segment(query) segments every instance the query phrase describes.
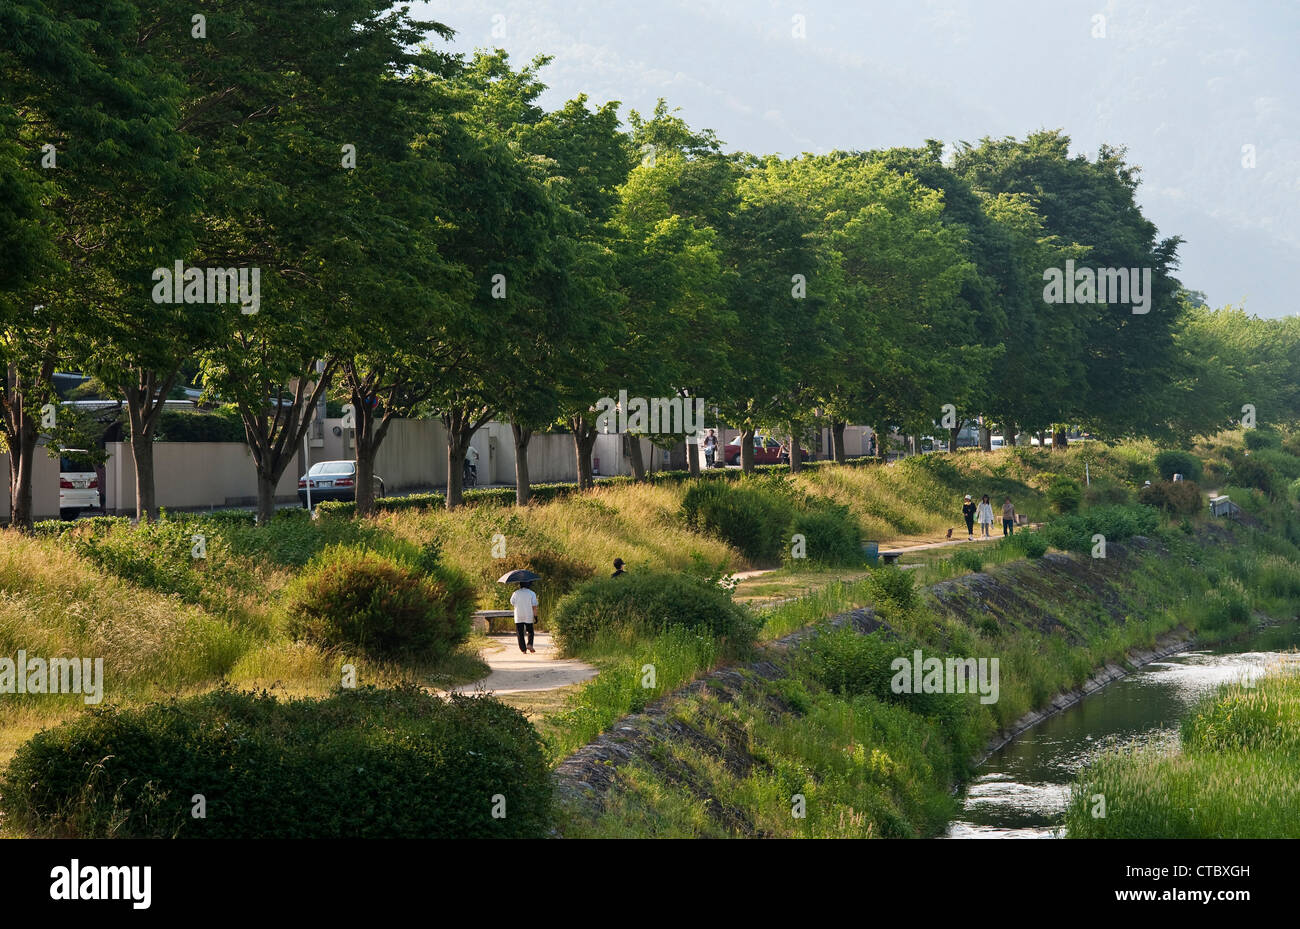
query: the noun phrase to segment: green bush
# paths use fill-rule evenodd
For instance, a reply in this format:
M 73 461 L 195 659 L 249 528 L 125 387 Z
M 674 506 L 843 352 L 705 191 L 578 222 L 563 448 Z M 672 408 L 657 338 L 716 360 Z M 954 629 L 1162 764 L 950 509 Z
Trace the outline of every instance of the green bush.
M 1270 497 L 1274 496 L 1275 484 L 1275 475 L 1271 468 L 1266 464 L 1252 457 L 1242 456 L 1234 462 L 1231 473 L 1231 479 L 1233 484 L 1243 487 L 1258 489 Z
M 160 413 L 155 435 L 156 441 L 177 442 L 228 442 L 245 443 L 246 432 L 238 410 L 233 407 L 223 407 L 214 412 L 188 412 L 165 410 Z
M 539 737 L 521 713 L 490 697 L 439 699 L 410 684 L 396 689 L 345 691 L 323 700 L 278 701 L 274 696 L 221 689 L 196 697 L 134 709 L 100 707 L 38 734 L 17 749 L 0 785 L 0 806 L 7 821 L 34 835 L 94 838 L 432 838 L 545 837 L 551 829 L 550 776 Z M 191 816 L 195 793 L 206 797 L 206 817 Z M 493 817 L 494 795 L 504 796 L 506 816 Z
M 883 566 L 871 570 L 866 581 L 873 600 L 884 602 L 887 607 L 892 606 L 905 612 L 913 609 L 919 604 L 919 597 L 912 574 L 897 567 Z
M 1177 516 L 1191 516 L 1201 511 L 1203 504 L 1201 489 L 1195 482 L 1188 480 L 1181 481 L 1162 481 L 1146 485 L 1139 490 L 1138 499 L 1139 503 L 1160 509 Z
M 978 551 L 971 549 L 961 549 L 950 557 L 950 561 L 955 565 L 965 570 L 977 573 L 983 571 L 983 559 Z
M 1300 458 L 1279 449 L 1266 448 L 1254 452 L 1251 457 L 1256 461 L 1269 468 L 1277 475 L 1289 481 L 1300 478 Z
M 725 640 L 729 648 L 738 653 L 753 642 L 761 623 L 749 609 L 735 602 L 728 589 L 692 574 L 635 570 L 618 577 L 599 577 L 581 584 L 560 602 L 552 618 L 552 625 L 558 642 L 567 654 L 581 652 L 603 630 L 615 630 L 634 635 L 652 635 L 674 627 L 705 633 Z
M 1022 530 L 1007 538 L 1004 542 L 1007 546 L 1022 553 L 1026 558 L 1035 559 L 1043 557 L 1050 546 L 1040 532 Z
M 751 561 L 769 563 L 779 561 L 789 538 L 787 532 L 793 513 L 787 501 L 747 482 L 740 484 L 699 481 L 689 487 L 683 499 L 682 516 L 689 527 L 718 537 L 730 544 Z
M 1182 474 L 1184 479 L 1195 482 L 1201 482 L 1203 475 L 1203 465 L 1197 457 L 1185 451 L 1179 450 L 1165 450 L 1155 456 L 1155 467 L 1164 481 L 1171 481 L 1175 473 Z
M 373 657 L 435 659 L 443 657 L 468 638 L 471 626 L 470 616 L 475 598 L 471 584 L 457 572 L 438 565 L 430 574 L 394 557 L 363 548 L 332 546 L 313 559 L 285 591 L 290 634 L 325 647 L 355 646 Z
M 500 577 L 513 570 L 524 569 L 532 571 L 542 578 L 534 585 L 539 601 L 539 629 L 547 629 L 552 615 L 560 599 L 579 584 L 593 577 L 593 571 L 589 566 L 553 549 L 546 548 L 527 553 L 512 553 L 501 559 L 493 559 L 484 567 L 481 575 L 484 588 L 493 591 L 493 608 L 504 609 L 509 608 L 509 598 L 514 591 L 513 585 L 502 585 L 497 582 Z
M 1116 542 L 1139 535 L 1148 535 L 1159 526 L 1159 511 L 1151 507 L 1138 505 L 1099 507 L 1093 508 L 1080 515 L 1065 516 L 1052 520 L 1041 531 L 1046 541 L 1058 549 L 1089 553 L 1093 545 L 1092 538 L 1095 534 L 1101 534 L 1110 542 Z
M 1294 600 L 1300 598 L 1300 566 L 1279 555 L 1270 555 L 1262 558 L 1256 569 L 1253 581 L 1254 588 L 1269 596 Z
M 1094 480 L 1083 490 L 1083 501 L 1089 507 L 1111 505 L 1123 505 L 1133 502 L 1132 493 L 1128 487 L 1111 481 Z
M 795 515 L 789 531 L 791 536 L 798 533 L 804 537 L 806 548 L 805 554 L 808 561 L 828 565 L 857 565 L 863 563 L 862 534 L 860 526 L 850 513 L 848 507 L 829 504 L 823 504 Z
M 1263 428 L 1245 429 L 1243 439 L 1246 448 L 1252 451 L 1264 449 L 1279 449 L 1282 445 L 1282 435 L 1271 429 Z
M 1249 600 L 1244 588 L 1236 580 L 1228 579 L 1219 586 L 1206 592 L 1199 605 L 1201 613 L 1199 628 L 1204 631 L 1219 632 L 1231 626 L 1242 626 L 1248 624 L 1251 618 L 1251 610 Z
M 1080 483 L 1075 479 L 1065 476 L 1058 476 L 1052 480 L 1047 491 L 1048 501 L 1053 511 L 1062 514 L 1074 513 L 1078 511 L 1082 498 L 1082 489 Z

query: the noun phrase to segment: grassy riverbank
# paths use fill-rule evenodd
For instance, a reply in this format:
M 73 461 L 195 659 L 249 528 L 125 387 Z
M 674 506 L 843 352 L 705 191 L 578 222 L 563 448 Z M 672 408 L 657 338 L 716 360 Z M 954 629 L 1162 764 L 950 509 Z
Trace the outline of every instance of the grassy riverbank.
M 1300 838 L 1300 672 L 1280 669 L 1261 679 L 1229 684 L 1202 700 L 1183 723 L 1176 743 L 1127 747 L 1103 754 L 1085 773 L 1073 791 L 1064 822 L 1070 838 Z

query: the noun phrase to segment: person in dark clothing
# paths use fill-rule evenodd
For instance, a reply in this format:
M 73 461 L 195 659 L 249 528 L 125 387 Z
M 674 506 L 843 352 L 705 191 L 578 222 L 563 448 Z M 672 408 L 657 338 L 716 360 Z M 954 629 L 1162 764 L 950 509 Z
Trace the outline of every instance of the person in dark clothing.
M 618 577 L 625 574 L 624 567 L 624 561 L 620 558 L 616 558 L 613 563 L 615 569 L 611 576 L 612 577 Z
M 973 530 L 977 506 L 973 501 L 971 495 L 965 495 L 964 503 L 962 507 L 962 514 L 968 529 L 968 539 L 973 540 Z

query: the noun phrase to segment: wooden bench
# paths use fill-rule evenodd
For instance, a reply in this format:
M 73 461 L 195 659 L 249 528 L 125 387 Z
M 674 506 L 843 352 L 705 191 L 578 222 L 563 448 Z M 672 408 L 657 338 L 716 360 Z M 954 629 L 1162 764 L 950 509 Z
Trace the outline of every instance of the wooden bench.
M 879 556 L 886 565 L 896 564 L 899 558 L 902 553 L 895 551 L 886 552 L 886 551 L 879 552 Z
M 492 620 L 508 618 L 513 626 L 514 610 L 476 610 L 472 614 L 473 631 L 487 635 L 492 633 Z

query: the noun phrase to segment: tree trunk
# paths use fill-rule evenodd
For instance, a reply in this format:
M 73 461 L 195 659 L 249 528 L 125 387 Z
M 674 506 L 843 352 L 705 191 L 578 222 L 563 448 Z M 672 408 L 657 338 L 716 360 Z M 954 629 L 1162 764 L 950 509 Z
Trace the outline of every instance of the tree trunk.
M 158 520 L 159 514 L 156 502 L 154 444 L 151 430 L 146 433 L 132 425 L 131 446 L 135 476 L 136 502 L 136 521 L 153 523 Z
M 596 439 L 598 434 L 594 422 L 583 415 L 569 417 L 569 423 L 574 438 L 579 488 L 584 490 L 594 487 L 594 476 L 592 464 L 592 455 Z
M 832 456 L 835 462 L 842 464 L 846 462 L 847 455 L 844 443 L 845 439 L 846 423 L 842 422 L 834 422 L 831 428 L 832 450 Z
M 1013 422 L 1008 422 L 1004 428 L 1004 445 L 1007 447 L 1015 447 L 1018 426 Z
M 878 428 L 873 428 L 873 433 L 876 443 L 876 457 L 882 462 L 887 462 L 888 458 L 888 447 L 889 441 L 888 436 Z
M 10 525 L 24 532 L 30 532 L 34 523 L 32 475 L 36 442 L 38 434 L 34 427 L 29 427 L 24 419 L 19 436 L 18 449 L 13 448 L 10 444 L 9 464 L 10 468 Z
M 790 438 L 790 469 L 791 473 L 799 473 L 802 469 L 802 456 L 798 438 L 799 430 L 797 425 L 792 426 Z
M 257 506 L 257 519 L 259 525 L 267 525 L 275 517 L 275 489 L 278 482 L 278 474 L 273 478 L 258 471 L 257 478 L 258 501 Z
M 692 442 L 689 436 L 685 444 L 688 472 L 691 477 L 699 477 L 701 473 L 700 459 L 701 453 L 701 447 L 698 441 L 698 434 L 694 437 L 697 441 Z
M 979 427 L 979 440 L 981 451 L 986 452 L 991 452 L 991 431 L 982 423 Z
M 1047 443 L 1046 438 L 1047 435 L 1045 431 L 1039 430 L 1037 433 L 1040 448 L 1042 447 L 1046 447 Z
M 531 493 L 528 458 L 526 453 L 534 431 L 523 427 L 512 421 L 512 430 L 514 442 L 515 455 L 516 501 L 519 506 L 527 505 L 531 497 Z
M 958 449 L 959 436 L 961 431 L 961 425 L 949 429 L 948 444 L 948 452 L 955 453 Z
M 1065 429 L 1060 428 L 1055 431 L 1053 438 L 1053 450 L 1068 450 L 1068 440 Z
M 755 463 L 754 456 L 754 443 L 755 431 L 752 427 L 741 432 L 740 457 L 742 471 L 747 474 L 753 473 Z
M 136 521 L 156 522 L 159 514 L 156 502 L 154 454 L 153 444 L 160 415 L 165 406 L 166 397 L 176 380 L 179 369 L 179 365 L 160 379 L 153 371 L 137 369 L 133 383 L 128 383 L 124 392 L 131 431 L 131 447 L 135 472 L 136 492 Z
M 646 478 L 646 468 L 639 437 L 625 432 L 624 437 L 628 444 L 629 460 L 634 482 L 644 482 Z

